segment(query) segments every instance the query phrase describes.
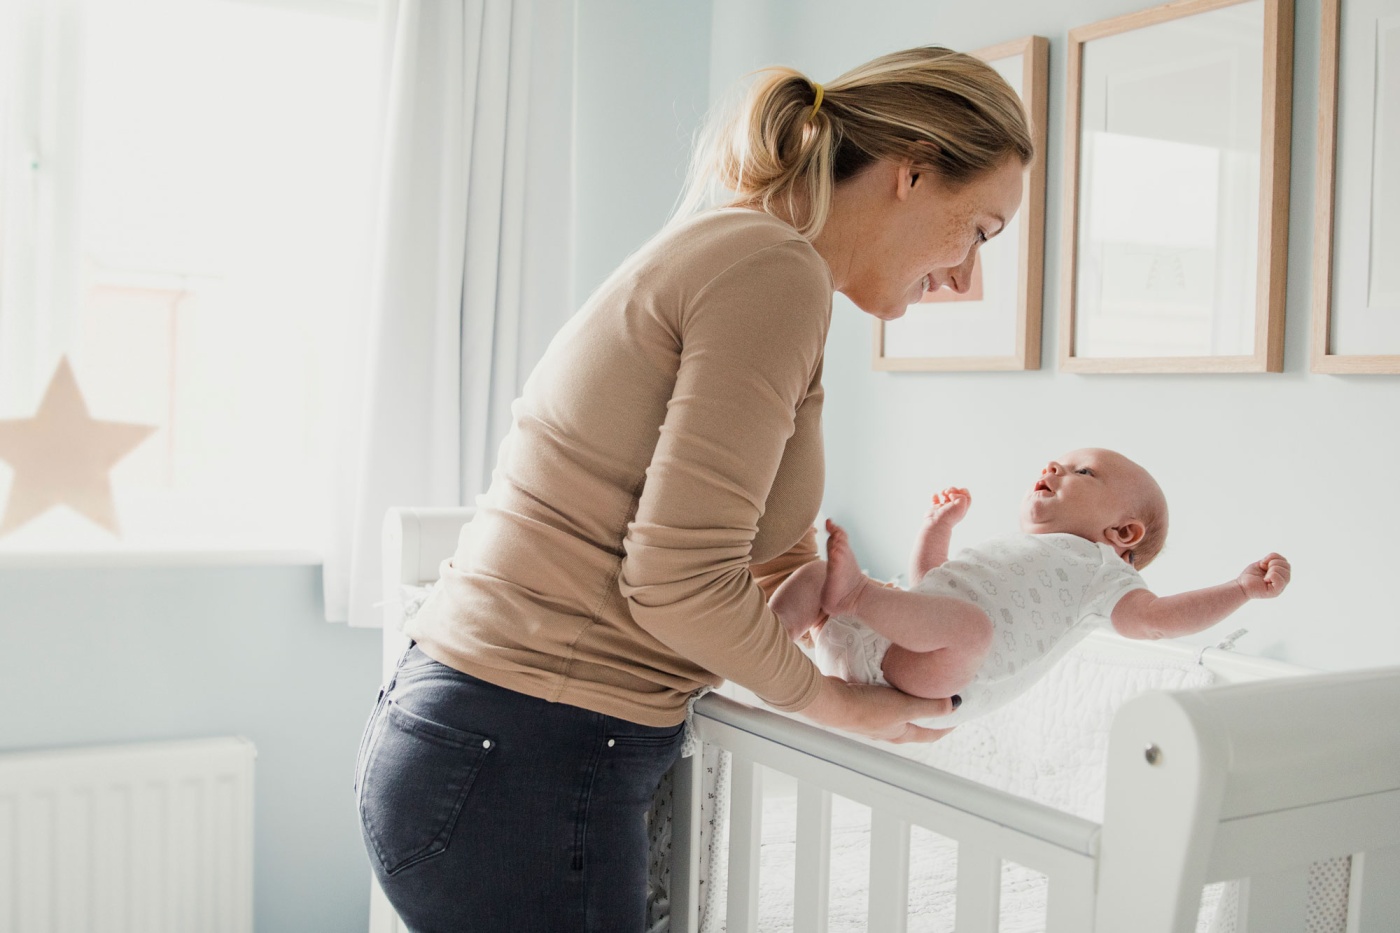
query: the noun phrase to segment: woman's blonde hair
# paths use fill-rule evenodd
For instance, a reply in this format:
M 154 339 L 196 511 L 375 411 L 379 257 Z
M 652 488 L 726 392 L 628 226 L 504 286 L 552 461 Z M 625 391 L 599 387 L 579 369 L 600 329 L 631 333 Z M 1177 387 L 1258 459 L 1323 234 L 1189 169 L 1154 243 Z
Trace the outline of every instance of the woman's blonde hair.
M 736 109 L 732 104 L 711 118 L 700 135 L 676 218 L 716 205 L 746 205 L 781 211 L 807 238 L 814 238 L 826 223 L 834 186 L 877 160 L 910 161 L 918 171 L 934 171 L 945 183 L 956 186 L 1000 165 L 1009 155 L 1028 165 L 1035 154 L 1021 101 L 1006 81 L 989 65 L 972 56 L 933 46 L 887 54 L 851 70 L 820 88 L 798 71 L 783 67 L 762 69 Z

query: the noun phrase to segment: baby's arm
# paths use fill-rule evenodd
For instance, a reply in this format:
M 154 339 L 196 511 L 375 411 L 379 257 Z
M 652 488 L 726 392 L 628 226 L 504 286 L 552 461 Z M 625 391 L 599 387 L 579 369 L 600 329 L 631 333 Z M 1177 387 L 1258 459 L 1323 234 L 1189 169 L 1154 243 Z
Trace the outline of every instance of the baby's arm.
M 951 487 L 932 496 L 932 504 L 927 512 L 916 541 L 911 561 L 909 583 L 911 587 L 917 584 L 928 571 L 947 562 L 953 527 L 957 525 L 967 513 L 971 500 L 968 489 Z
M 1252 599 L 1274 598 L 1285 589 L 1290 579 L 1291 569 L 1289 562 L 1280 555 L 1274 553 L 1247 567 L 1236 580 L 1216 586 L 1163 597 L 1156 596 L 1146 590 L 1133 590 L 1122 597 L 1112 611 L 1111 619 L 1114 629 L 1123 636 L 1136 639 L 1156 639 L 1186 635 L 1204 630 L 1224 619 Z

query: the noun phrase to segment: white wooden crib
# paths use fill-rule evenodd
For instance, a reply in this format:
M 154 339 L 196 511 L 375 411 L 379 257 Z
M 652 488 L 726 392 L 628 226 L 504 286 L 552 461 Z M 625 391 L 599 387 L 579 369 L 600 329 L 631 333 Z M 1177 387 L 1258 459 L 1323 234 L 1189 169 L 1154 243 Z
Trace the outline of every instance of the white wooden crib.
M 696 704 L 695 727 L 702 742 L 728 751 L 731 763 L 724 927 L 730 933 L 758 930 L 763 777 L 767 769 L 796 777 L 796 843 L 791 917 L 782 926 L 800 933 L 827 933 L 832 795 L 870 807 L 867 914 L 864 930 L 901 933 L 907 928 L 911 825 L 956 841 L 956 916 L 943 921 L 959 933 L 997 933 L 1003 861 L 1025 866 L 1048 878 L 1043 929 L 1048 933 L 1185 933 L 1195 930 L 1202 889 L 1209 882 L 1240 879 L 1233 929 L 1245 933 L 1306 933 L 1307 866 L 1317 861 L 1351 855 L 1346 933 L 1396 933 L 1400 922 L 1400 667 L 1322 675 L 1213 648 L 1200 653 L 1177 644 L 1127 642 L 1107 634 L 1098 648 L 1137 657 L 1196 657 L 1216 675 L 1217 687 L 1143 694 L 1122 704 L 1112 722 L 1101 824 L 922 764 L 883 748 L 715 693 Z M 433 582 L 470 509 L 392 509 L 385 518 L 385 672 L 403 652 L 400 595 Z M 701 930 L 703 758 L 683 758 L 674 771 L 668 927 L 677 933 Z M 377 889 L 371 912 L 371 933 L 402 930 Z M 708 916 L 704 927 L 719 930 L 718 917 Z

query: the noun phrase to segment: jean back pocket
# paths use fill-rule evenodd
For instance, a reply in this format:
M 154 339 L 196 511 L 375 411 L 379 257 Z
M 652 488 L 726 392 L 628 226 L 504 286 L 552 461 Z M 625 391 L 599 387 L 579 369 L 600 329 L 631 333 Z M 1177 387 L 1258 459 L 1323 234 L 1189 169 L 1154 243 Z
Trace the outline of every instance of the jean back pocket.
M 382 705 L 361 773 L 358 803 L 363 830 L 384 873 L 391 874 L 445 851 L 473 782 L 494 743 L 488 738 L 437 723 L 411 712 L 390 699 Z

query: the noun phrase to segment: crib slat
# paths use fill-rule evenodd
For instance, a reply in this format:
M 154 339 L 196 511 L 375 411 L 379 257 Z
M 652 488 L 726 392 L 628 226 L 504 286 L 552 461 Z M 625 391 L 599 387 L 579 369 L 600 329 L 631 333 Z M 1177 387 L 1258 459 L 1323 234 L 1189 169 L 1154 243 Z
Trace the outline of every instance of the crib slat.
M 910 824 L 899 817 L 876 807 L 872 812 L 870 839 L 870 870 L 868 913 L 868 929 L 893 933 L 905 933 L 907 923 L 910 838 Z
M 1095 898 L 1095 864 L 1091 859 L 1067 861 L 1049 873 L 1046 933 L 1083 933 L 1094 930 Z M 1103 930 L 1095 933 L 1117 933 L 1117 931 Z
M 1351 886 L 1346 933 L 1367 933 L 1385 929 L 1400 916 L 1400 886 L 1395 883 L 1400 877 L 1400 846 L 1367 851 L 1353 856 L 1351 862 Z
M 1306 933 L 1306 906 L 1308 886 L 1308 865 L 1302 865 L 1293 868 L 1252 876 L 1241 881 L 1239 888 L 1239 902 L 1236 926 L 1237 933 Z
M 680 759 L 671 769 L 673 795 L 670 892 L 671 928 L 672 933 L 695 933 L 699 927 L 699 886 L 701 849 L 700 842 L 700 800 L 702 776 L 702 753 L 698 752 L 692 756 Z
M 732 757 L 727 908 L 727 930 L 731 933 L 754 933 L 758 927 L 759 876 L 761 838 L 762 792 L 762 771 L 752 760 L 735 753 Z
M 828 923 L 830 870 L 831 794 L 808 781 L 799 781 L 796 808 L 796 840 L 793 930 L 827 933 Z
M 955 929 L 961 933 L 996 933 L 999 925 L 1001 882 L 1001 859 L 996 852 L 960 841 L 957 851 L 957 873 Z

